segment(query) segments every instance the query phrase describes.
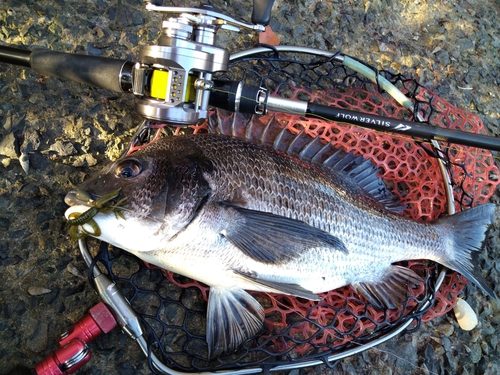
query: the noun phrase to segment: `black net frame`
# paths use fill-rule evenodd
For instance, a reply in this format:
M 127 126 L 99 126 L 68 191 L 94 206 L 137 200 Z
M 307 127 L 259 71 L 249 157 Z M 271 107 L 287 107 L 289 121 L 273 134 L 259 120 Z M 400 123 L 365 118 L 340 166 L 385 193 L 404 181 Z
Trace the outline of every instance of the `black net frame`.
M 210 371 L 259 367 L 265 370 L 284 365 L 299 365 L 317 360 L 329 365 L 330 355 L 361 348 L 412 321 L 407 330 L 417 330 L 424 315 L 435 306 L 436 298 L 436 285 L 440 267 L 431 261 L 413 261 L 402 264 L 413 269 L 422 277 L 423 283 L 415 289 L 410 289 L 407 299 L 398 310 L 381 311 L 363 301 L 346 286 L 333 295 L 327 294 L 322 302 L 309 304 L 299 298 L 265 294 L 251 293 L 268 311 L 263 330 L 255 337 L 249 339 L 235 352 L 210 361 L 205 340 L 205 316 L 208 288 L 184 277 L 146 266 L 137 258 L 118 249 L 110 249 L 111 256 L 104 249 L 96 255 L 95 261 L 103 265 L 112 281 L 116 283 L 140 317 L 147 334 L 148 347 L 171 369 L 186 372 Z M 279 96 L 330 105 L 332 101 L 348 110 L 354 107 L 361 111 L 408 120 L 418 120 L 437 126 L 453 125 L 457 115 L 450 116 L 440 99 L 414 80 L 399 74 L 373 69 L 377 78 L 373 81 L 344 66 L 340 54 L 324 57 L 296 52 L 282 53 L 269 46 L 269 50 L 233 60 L 228 71 L 214 77 L 218 79 L 239 80 L 265 87 Z M 472 206 L 476 194 L 468 189 L 466 181 L 470 177 L 464 164 L 452 160 L 457 150 L 448 144 L 439 149 L 433 148 L 423 140 L 408 139 L 404 141 L 419 145 L 420 153 L 443 161 L 452 180 L 458 207 Z M 405 109 L 386 92 L 380 88 L 379 75 L 393 84 L 413 102 L 412 110 Z M 410 188 L 403 183 L 393 183 L 393 190 L 403 201 Z M 173 133 L 206 132 L 206 126 L 194 126 L 188 129 L 175 127 Z M 445 207 L 441 206 L 432 215 L 419 218 L 422 220 L 432 220 L 444 212 Z M 290 126 L 299 131 L 307 119 L 297 116 L 296 123 Z M 454 287 L 456 299 L 466 281 L 461 285 Z M 438 308 L 442 315 L 452 307 Z M 219 116 L 220 112 L 212 112 L 211 118 Z M 286 312 L 284 321 L 280 309 Z M 474 131 L 474 125 L 465 130 Z M 359 132 L 356 128 L 350 128 L 352 132 Z M 463 172 L 457 174 L 455 167 Z

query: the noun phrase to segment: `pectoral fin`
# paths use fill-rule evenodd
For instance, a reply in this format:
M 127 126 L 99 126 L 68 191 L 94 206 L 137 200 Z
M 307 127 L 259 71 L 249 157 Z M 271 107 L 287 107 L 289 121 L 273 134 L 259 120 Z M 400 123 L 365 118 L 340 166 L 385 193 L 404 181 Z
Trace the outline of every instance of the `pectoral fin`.
M 220 233 L 248 256 L 257 261 L 267 263 L 279 264 L 295 258 L 309 249 L 317 247 L 326 247 L 347 254 L 348 250 L 340 239 L 322 230 L 300 221 L 269 213 L 247 209 L 222 203 L 227 211 L 227 227 Z
M 406 300 L 408 293 L 408 285 L 419 285 L 423 280 L 415 272 L 410 269 L 401 266 L 391 265 L 386 271 L 384 277 L 376 283 L 363 282 L 352 284 L 353 288 L 360 294 L 364 296 L 370 303 L 380 308 L 395 308 L 400 306 L 402 302 Z
M 209 357 L 214 358 L 226 352 L 233 352 L 247 339 L 252 337 L 257 334 L 262 327 L 264 318 L 264 312 L 262 307 L 253 297 L 243 290 L 239 288 L 226 289 L 221 287 L 211 287 L 209 297 L 207 315 L 207 333 L 206 338 L 209 349 Z

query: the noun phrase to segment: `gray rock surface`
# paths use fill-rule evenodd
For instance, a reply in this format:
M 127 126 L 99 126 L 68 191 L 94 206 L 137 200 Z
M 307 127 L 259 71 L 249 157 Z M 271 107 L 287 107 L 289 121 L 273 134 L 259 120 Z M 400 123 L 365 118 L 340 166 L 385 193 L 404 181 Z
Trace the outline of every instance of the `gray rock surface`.
M 141 119 L 133 112 L 134 98 L 73 82 L 39 75 L 30 70 L 0 63 L 0 225 L 0 373 L 7 372 L 17 364 L 32 366 L 56 349 L 57 337 L 88 311 L 99 299 L 85 280 L 86 268 L 74 241 L 70 239 L 63 215 L 66 207 L 63 201 L 65 193 L 123 150 Z M 369 0 L 363 1 L 275 0 L 271 24 L 283 44 L 305 46 L 347 53 L 377 67 L 413 76 L 438 95 L 459 107 L 480 115 L 490 134 L 499 136 L 500 131 L 500 3 L 496 0 L 438 0 L 434 2 L 422 0 Z M 138 44 L 153 43 L 158 34 L 159 16 L 144 11 L 142 0 L 59 1 L 3 0 L 0 6 L 0 43 L 52 49 L 60 51 L 134 60 Z M 480 325 L 471 332 L 460 331 L 452 313 L 425 324 L 416 332 L 404 335 L 363 353 L 338 362 L 331 368 L 323 366 L 291 371 L 296 374 L 500 374 L 500 302 L 489 299 L 469 285 L 464 296 L 478 313 Z M 78 374 L 149 374 L 147 363 L 135 344 L 116 329 L 90 345 L 94 358 Z M 500 295 L 499 224 L 497 219 L 488 242 L 488 279 Z M 213 6 L 237 19 L 249 20 L 251 12 L 249 0 L 213 0 Z M 234 52 L 253 46 L 258 41 L 255 35 L 220 32 L 219 43 Z M 27 175 L 22 169 L 17 158 L 24 149 L 31 165 Z M 167 5 L 196 6 L 199 2 L 174 0 Z M 28 293 L 33 286 L 51 291 L 44 293 Z M 492 201 L 499 203 L 498 191 Z

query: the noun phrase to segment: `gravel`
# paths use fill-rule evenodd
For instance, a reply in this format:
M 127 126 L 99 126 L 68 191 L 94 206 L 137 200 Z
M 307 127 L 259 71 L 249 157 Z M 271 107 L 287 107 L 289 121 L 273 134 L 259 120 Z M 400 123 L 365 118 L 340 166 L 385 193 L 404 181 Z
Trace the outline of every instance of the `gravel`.
M 65 193 L 101 167 L 125 147 L 141 118 L 133 112 L 134 98 L 55 78 L 41 76 L 28 69 L 0 64 L 0 273 L 0 373 L 7 373 L 17 364 L 31 367 L 56 349 L 57 337 L 99 300 L 85 279 L 86 267 L 69 235 L 63 219 Z M 500 135 L 500 3 L 496 0 L 425 1 L 421 0 L 326 1 L 312 0 L 276 0 L 271 24 L 283 44 L 306 46 L 347 53 L 375 66 L 414 77 L 437 94 L 457 106 L 480 115 L 490 134 Z M 158 34 L 159 16 L 144 11 L 141 0 L 60 1 L 3 0 L 0 6 L 0 43 L 134 60 L 139 44 L 153 43 Z M 461 331 L 451 313 L 422 326 L 417 332 L 405 334 L 382 345 L 334 364 L 331 368 L 320 366 L 289 372 L 293 374 L 500 374 L 500 301 L 488 299 L 469 284 L 463 296 L 479 314 L 480 325 L 471 332 Z M 93 358 L 78 374 L 149 374 L 148 365 L 134 343 L 117 329 L 90 344 Z M 499 226 L 498 218 L 488 238 L 486 264 L 490 285 L 500 285 Z M 237 34 L 221 31 L 219 40 L 233 52 L 250 47 L 257 42 L 257 36 L 247 33 Z M 238 19 L 250 20 L 249 1 L 216 0 L 212 3 L 221 11 Z M 18 160 L 22 151 L 29 157 L 29 170 L 27 175 Z M 196 6 L 197 2 L 175 0 L 167 5 Z M 491 199 L 498 204 L 498 193 Z

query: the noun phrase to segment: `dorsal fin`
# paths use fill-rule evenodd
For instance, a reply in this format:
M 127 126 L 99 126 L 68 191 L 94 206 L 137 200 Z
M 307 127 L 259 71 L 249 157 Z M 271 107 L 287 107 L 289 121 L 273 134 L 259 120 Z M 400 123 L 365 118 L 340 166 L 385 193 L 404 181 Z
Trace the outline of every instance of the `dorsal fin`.
M 374 199 L 383 205 L 387 210 L 397 213 L 401 213 L 405 207 L 401 205 L 399 201 L 387 188 L 382 179 L 377 176 L 379 171 L 371 161 L 355 155 L 336 148 L 330 143 L 318 137 L 314 138 L 307 134 L 304 129 L 296 134 L 293 133 L 279 122 L 274 115 L 259 116 L 228 112 L 219 109 L 209 117 L 209 131 L 219 134 L 240 138 L 264 145 L 298 158 L 303 161 L 313 164 L 327 173 L 342 173 Z

